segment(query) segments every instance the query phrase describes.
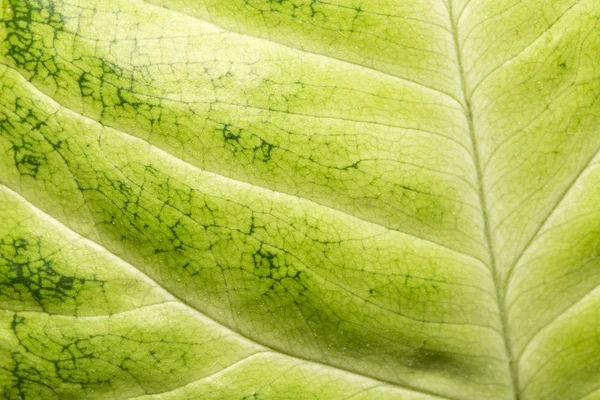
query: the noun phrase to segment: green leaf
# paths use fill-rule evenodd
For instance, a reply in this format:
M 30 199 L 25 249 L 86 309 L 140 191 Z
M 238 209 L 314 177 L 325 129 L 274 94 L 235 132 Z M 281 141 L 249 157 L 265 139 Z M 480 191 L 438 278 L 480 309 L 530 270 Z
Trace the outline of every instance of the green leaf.
M 7 399 L 557 399 L 600 399 L 600 4 L 595 0 L 203 0 L 0 0 L 0 397 Z

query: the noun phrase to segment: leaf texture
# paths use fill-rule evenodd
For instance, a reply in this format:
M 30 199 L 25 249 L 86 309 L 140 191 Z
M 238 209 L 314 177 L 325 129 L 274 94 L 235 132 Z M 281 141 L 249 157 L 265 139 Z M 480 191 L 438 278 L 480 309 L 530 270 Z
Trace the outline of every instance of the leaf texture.
M 0 396 L 9 399 L 574 399 L 600 399 L 600 188 L 600 3 L 596 0 L 544 1 L 250 0 L 131 0 L 2 0 L 0 34 Z

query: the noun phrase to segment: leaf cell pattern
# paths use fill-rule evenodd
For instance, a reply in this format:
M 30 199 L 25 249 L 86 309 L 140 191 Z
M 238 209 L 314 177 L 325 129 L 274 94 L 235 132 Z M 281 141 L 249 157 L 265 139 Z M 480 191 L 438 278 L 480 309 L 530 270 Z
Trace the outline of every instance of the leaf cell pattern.
M 11 399 L 431 399 L 595 399 L 600 397 L 600 344 L 600 257 L 600 6 L 596 0 L 445 0 L 413 1 L 347 0 L 134 0 L 3 0 L 0 7 L 0 397 Z

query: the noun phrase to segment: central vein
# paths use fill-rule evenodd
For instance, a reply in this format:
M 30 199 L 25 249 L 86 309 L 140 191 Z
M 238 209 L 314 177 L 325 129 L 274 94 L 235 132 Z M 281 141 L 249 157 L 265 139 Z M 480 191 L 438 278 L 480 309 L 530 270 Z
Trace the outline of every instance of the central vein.
M 485 188 L 483 182 L 482 164 L 479 152 L 477 137 L 475 133 L 473 118 L 473 110 L 470 97 L 467 93 L 467 87 L 465 74 L 463 64 L 463 55 L 460 47 L 457 17 L 454 12 L 452 2 L 454 0 L 449 0 L 448 5 L 448 9 L 457 62 L 461 88 L 463 107 L 467 121 L 477 179 L 478 192 L 484 227 L 484 234 L 490 261 L 490 267 L 493 277 L 496 300 L 502 328 L 504 345 L 507 361 L 507 367 L 512 389 L 514 400 L 520 400 L 521 396 L 519 383 L 518 368 L 512 349 L 510 337 L 510 327 L 507 313 L 506 300 L 506 292 L 503 290 L 502 279 L 496 260 L 494 246 L 492 238 L 487 205 Z

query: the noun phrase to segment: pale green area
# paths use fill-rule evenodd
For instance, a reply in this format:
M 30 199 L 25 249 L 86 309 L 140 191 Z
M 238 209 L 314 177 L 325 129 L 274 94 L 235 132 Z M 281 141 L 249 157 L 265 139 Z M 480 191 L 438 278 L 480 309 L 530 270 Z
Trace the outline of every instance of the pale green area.
M 112 0 L 2 0 L 0 32 L 0 398 L 13 399 L 561 399 L 600 399 L 600 96 L 600 7 L 596 0 L 544 1 L 254 0 Z

